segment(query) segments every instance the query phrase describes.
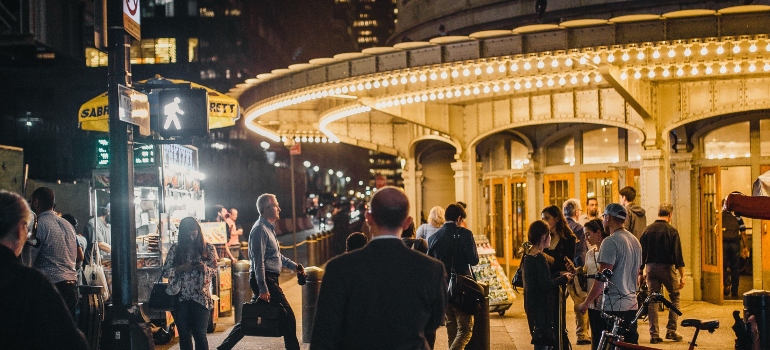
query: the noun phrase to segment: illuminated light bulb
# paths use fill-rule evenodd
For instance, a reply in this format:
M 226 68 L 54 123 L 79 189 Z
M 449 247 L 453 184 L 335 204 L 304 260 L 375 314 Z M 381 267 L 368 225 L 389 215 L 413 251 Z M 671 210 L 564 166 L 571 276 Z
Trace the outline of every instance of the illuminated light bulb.
M 505 64 L 500 64 L 498 68 L 498 70 L 500 73 L 504 73 L 506 71 L 506 67 Z
M 667 68 L 663 70 L 662 75 L 664 77 L 669 77 L 670 73 L 670 70 Z
M 294 137 L 294 141 L 297 142 L 301 142 L 301 138 L 299 137 Z
M 413 75 L 409 78 L 409 82 L 414 83 L 417 81 L 417 77 Z M 401 84 L 405 84 L 405 80 L 407 79 L 403 78 L 402 78 L 401 82 L 403 83 Z
M 301 138 L 301 142 L 307 142 L 307 138 L 308 137 L 304 136 Z
M 527 61 L 523 64 L 525 65 L 523 66 L 525 70 L 529 70 L 531 67 L 531 65 L 529 61 Z
M 442 71 L 441 76 L 440 74 L 441 79 L 447 79 L 448 77 L 448 73 L 446 71 Z
M 472 92 L 469 88 L 465 88 L 465 90 L 463 92 L 465 96 L 469 96 Z M 460 94 L 455 94 L 458 95 Z
M 515 61 L 511 66 L 510 68 L 512 72 L 513 70 L 514 72 L 518 70 L 518 68 L 519 68 L 517 63 Z
M 336 88 L 335 90 L 334 88 L 334 94 L 338 95 L 342 93 L 342 90 L 340 88 Z
M 739 64 L 735 64 L 734 69 L 733 67 L 733 71 L 736 73 L 739 73 L 741 70 L 741 65 Z
M 737 43 L 736 43 L 733 48 L 732 52 L 736 54 L 740 53 L 740 45 Z
M 380 87 L 380 82 L 378 81 L 374 81 L 374 83 L 370 84 L 368 81 L 365 86 L 367 90 L 371 88 L 371 87 L 378 88 Z
M 713 73 L 713 68 L 711 66 L 707 66 L 705 70 L 705 72 L 708 76 L 709 75 Z
M 349 90 L 347 86 L 343 86 L 341 89 L 342 94 L 343 93 L 347 93 Z
M 425 82 L 427 80 L 427 76 L 423 73 L 424 74 L 421 74 L 419 79 L 420 79 L 421 82 Z
M 645 57 L 645 55 L 643 51 L 639 51 L 637 55 L 637 59 L 639 60 L 643 60 Z
M 560 77 L 559 82 L 560 85 L 562 86 L 566 84 L 566 79 L 564 77 Z
M 383 80 L 382 82 L 382 86 L 384 87 L 388 87 L 390 84 L 388 80 Z
M 589 83 L 590 81 L 590 76 L 589 78 L 588 74 L 585 74 L 583 78 L 583 83 Z
M 364 90 L 365 88 L 365 85 L 361 83 L 360 82 L 357 86 L 357 89 L 360 90 Z M 367 81 L 367 84 L 369 84 L 369 87 L 366 87 L 366 89 L 372 88 L 371 87 L 371 83 L 370 85 Z
M 437 97 L 435 93 L 431 93 L 429 96 L 430 101 L 431 100 L 435 100 Z
M 633 75 L 635 79 L 639 79 L 641 78 L 641 74 L 640 71 L 636 70 L 638 71 L 635 71 L 634 75 Z
M 553 79 L 549 77 L 549 78 L 546 83 L 549 87 L 553 86 L 555 83 Z
M 691 74 L 692 76 L 693 74 L 693 76 L 698 74 L 699 72 L 698 68 L 696 67 L 692 67 Z
M 535 84 L 537 88 L 541 88 L 543 85 L 543 83 L 541 79 L 539 79 L 535 82 L 537 83 Z
M 754 63 L 751 63 L 749 67 L 749 72 L 754 72 L 756 71 L 756 67 Z
M 462 73 L 464 77 L 465 76 L 466 77 L 470 75 L 470 70 L 467 68 L 465 68 Z
M 490 93 L 491 90 L 489 86 L 485 86 L 483 90 L 483 91 L 485 94 Z
M 570 66 L 572 66 L 573 62 L 573 60 L 572 59 L 568 57 L 565 61 L 565 65 Z M 770 48 L 770 45 L 769 43 L 768 47 Z M 770 49 L 769 50 L 767 51 L 770 51 Z
M 532 87 L 532 85 L 530 81 L 526 81 L 524 87 L 528 89 Z
M 494 69 L 491 65 L 487 67 L 486 72 L 488 74 L 492 74 L 494 71 Z
M 474 90 L 473 88 L 472 92 L 474 95 L 478 95 L 481 91 L 478 87 L 474 87 Z
M 544 68 L 544 64 L 543 60 L 538 60 L 537 67 L 539 69 L 540 69 Z
M 414 102 L 415 101 L 413 97 L 409 96 L 411 97 L 409 97 L 406 99 L 406 103 L 410 104 Z
M 407 99 L 402 97 L 399 101 L 402 105 L 405 104 L 407 104 Z
M 602 80 L 602 76 L 599 74 L 595 74 L 594 79 L 594 80 L 596 83 L 600 83 Z
M 401 104 L 399 100 L 394 100 L 394 106 L 399 106 Z
M 451 74 L 451 75 L 453 78 L 457 78 L 459 76 L 459 72 L 457 70 L 453 70 Z
M 670 48 L 669 52 L 668 53 L 668 57 L 672 58 L 675 57 L 675 53 L 676 55 L 674 48 Z
M 495 84 L 492 89 L 495 92 L 499 92 L 500 90 L 500 86 L 496 84 Z
M 770 71 L 770 63 L 765 63 L 764 67 L 763 68 L 765 72 Z
M 629 54 L 627 53 L 629 52 L 624 52 L 622 56 L 621 57 L 622 60 L 624 61 L 628 61 L 630 58 Z
M 383 107 L 381 102 L 378 102 L 375 104 L 375 108 L 379 109 Z
M 406 77 L 402 77 L 400 80 L 400 83 L 403 85 L 407 83 L 408 79 Z
M 692 55 L 692 52 L 690 47 L 686 47 L 685 51 L 684 52 L 685 57 L 688 57 Z
M 650 69 L 648 73 L 648 78 L 652 79 L 653 78 L 656 76 L 655 70 L 654 69 Z
M 558 67 L 559 63 L 557 59 L 555 57 L 553 60 L 552 58 L 551 66 L 554 68 Z
M 655 49 L 652 55 L 653 58 L 656 59 L 660 58 L 660 53 L 659 49 Z
M 708 50 L 706 46 L 703 46 L 700 51 L 700 54 L 705 56 L 706 55 L 708 54 Z
M 323 92 L 322 90 L 321 96 L 324 97 L 328 96 L 328 93 L 325 89 Z
M 719 71 L 720 71 L 721 74 L 725 74 L 727 71 L 726 65 L 724 64 L 722 64 Z
M 428 100 L 428 96 L 425 94 L 424 94 L 420 96 L 420 98 L 422 101 L 426 101 Z M 417 102 L 419 102 L 418 100 Z
M 458 89 L 455 89 L 454 92 L 454 96 L 456 97 L 460 97 L 461 93 L 462 92 Z
M 572 76 L 570 80 L 570 83 L 574 85 L 575 84 L 577 84 L 578 80 L 576 76 Z
M 430 79 L 432 80 L 436 80 L 438 77 L 436 73 L 434 72 L 433 71 L 430 75 Z
M 475 75 L 479 75 L 483 72 L 482 71 L 480 67 L 476 67 L 474 71 Z
M 766 47 L 766 51 L 769 52 L 770 52 L 770 43 L 768 43 Z
M 585 65 L 587 63 L 587 59 L 583 56 L 584 57 L 580 57 L 579 62 L 581 64 Z
M 609 63 L 613 63 L 615 61 L 615 57 L 614 54 L 608 54 L 607 59 L 607 60 Z
M 358 89 L 356 85 L 351 85 L 349 88 L 349 89 L 351 92 L 355 92 Z M 307 100 L 306 98 L 305 100 Z
M 717 49 L 716 48 L 716 53 L 720 55 L 724 53 L 725 50 L 724 49 L 723 45 L 719 45 Z
M 387 100 L 387 105 L 388 107 L 392 107 L 394 104 L 395 103 L 391 100 L 389 100 L 388 102 Z
M 620 79 L 622 80 L 626 80 L 628 76 L 626 72 L 624 70 L 620 75 Z
M 439 99 L 443 99 L 445 96 L 444 92 L 440 91 L 437 95 L 438 100 Z
M 503 90 L 505 91 L 509 91 L 511 87 L 509 83 L 506 82 L 503 86 Z
M 594 56 L 592 61 L 596 64 L 599 64 L 601 61 L 601 59 L 599 55 L 598 54 Z
M 390 80 L 390 84 L 394 86 L 398 85 L 398 79 L 394 77 Z
M 678 77 L 679 76 L 683 76 L 684 75 L 684 71 L 682 67 L 679 67 L 676 73 Z

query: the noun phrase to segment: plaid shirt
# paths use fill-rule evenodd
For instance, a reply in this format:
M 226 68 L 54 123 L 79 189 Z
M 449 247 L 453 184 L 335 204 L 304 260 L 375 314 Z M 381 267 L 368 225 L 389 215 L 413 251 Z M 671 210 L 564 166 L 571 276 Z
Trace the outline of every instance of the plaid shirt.
M 77 238 L 73 227 L 65 220 L 59 217 L 51 210 L 39 214 L 36 236 L 41 243 L 41 247 L 32 249 L 32 266 L 47 276 L 51 283 L 56 283 L 64 281 L 75 281 L 77 273 L 75 268 L 77 253 Z

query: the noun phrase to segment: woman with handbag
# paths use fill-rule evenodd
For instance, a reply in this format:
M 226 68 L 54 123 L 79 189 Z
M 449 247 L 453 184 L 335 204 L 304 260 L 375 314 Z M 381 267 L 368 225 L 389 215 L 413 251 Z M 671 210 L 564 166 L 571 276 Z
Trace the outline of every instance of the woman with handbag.
M 572 273 L 563 272 L 553 277 L 550 271 L 554 262 L 553 258 L 543 252 L 551 243 L 551 236 L 548 224 L 541 219 L 530 224 L 528 231 L 528 240 L 533 244 L 528 253 L 522 258 L 521 265 L 524 288 L 524 304 L 533 345 L 535 350 L 545 350 L 558 349 L 560 332 L 564 332 L 566 328 L 559 326 L 559 302 L 560 286 L 567 284 L 572 278 Z M 562 349 L 569 349 L 569 342 L 564 335 Z
M 169 285 L 166 291 L 169 295 L 177 295 L 178 302 L 172 314 L 179 333 L 180 350 L 193 350 L 193 338 L 196 350 L 209 349 L 206 334 L 210 312 L 213 307 L 213 301 L 209 289 L 213 278 L 217 270 L 216 253 L 212 245 L 204 241 L 201 228 L 197 220 L 191 217 L 187 217 L 180 222 L 178 234 L 178 242 L 170 247 L 163 269 L 163 277 L 169 278 Z

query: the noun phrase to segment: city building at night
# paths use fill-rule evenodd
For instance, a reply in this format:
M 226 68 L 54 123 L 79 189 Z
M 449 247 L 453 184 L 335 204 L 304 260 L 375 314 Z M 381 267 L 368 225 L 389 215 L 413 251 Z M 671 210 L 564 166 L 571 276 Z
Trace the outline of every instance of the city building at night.
M 673 225 L 680 231 L 686 265 L 683 298 L 722 303 L 721 199 L 734 190 L 750 194 L 753 180 L 770 168 L 770 26 L 770 7 L 766 0 L 745 6 L 743 1 L 690 1 L 668 2 L 630 1 L 561 2 L 535 7 L 535 2 L 508 1 L 433 2 L 426 0 L 405 0 L 398 3 L 399 22 L 388 46 L 373 47 L 262 74 L 229 91 L 242 105 L 247 128 L 276 142 L 301 135 L 349 144 L 392 155 L 401 163 L 403 186 L 412 204 L 412 216 L 459 200 L 468 204 L 468 226 L 476 233 L 488 236 L 509 276 L 520 263 L 514 252 L 526 238 L 526 227 L 550 204 L 561 206 L 565 199 L 597 197 L 600 207 L 619 200 L 619 189 L 633 185 L 639 193 L 634 201 L 646 210 L 648 218 L 656 216 L 658 205 L 666 201 L 674 205 Z M 770 238 L 762 233 L 763 221 L 746 219 L 751 253 L 749 275 L 742 277 L 741 291 L 770 288 Z
M 396 4 L 396 0 L 335 0 L 335 4 L 337 16 L 343 19 L 347 25 L 347 29 L 349 33 L 355 41 L 356 46 L 359 50 L 371 47 L 380 46 L 384 45 L 389 37 L 393 35 L 395 27 L 397 23 L 398 10 Z

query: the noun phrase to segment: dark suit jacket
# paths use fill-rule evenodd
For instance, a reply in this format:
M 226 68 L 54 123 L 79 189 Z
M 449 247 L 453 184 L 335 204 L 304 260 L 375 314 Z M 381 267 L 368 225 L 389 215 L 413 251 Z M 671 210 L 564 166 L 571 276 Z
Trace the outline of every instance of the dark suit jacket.
M 453 256 L 455 255 L 454 246 L 454 233 L 459 234 L 456 255 L 454 258 L 454 267 L 457 274 L 471 276 L 469 265 L 474 266 L 479 263 L 478 250 L 472 232 L 465 228 L 459 227 L 453 222 L 447 222 L 429 238 L 428 243 L 429 247 L 428 254 L 444 263 L 447 273 L 451 273 Z
M 367 349 L 409 350 L 430 349 L 425 335 L 435 333 L 444 315 L 446 294 L 445 272 L 442 263 L 423 254 L 406 247 L 400 239 L 383 238 L 370 241 L 365 247 L 339 256 L 328 262 L 322 282 L 312 333 L 310 350 Z

